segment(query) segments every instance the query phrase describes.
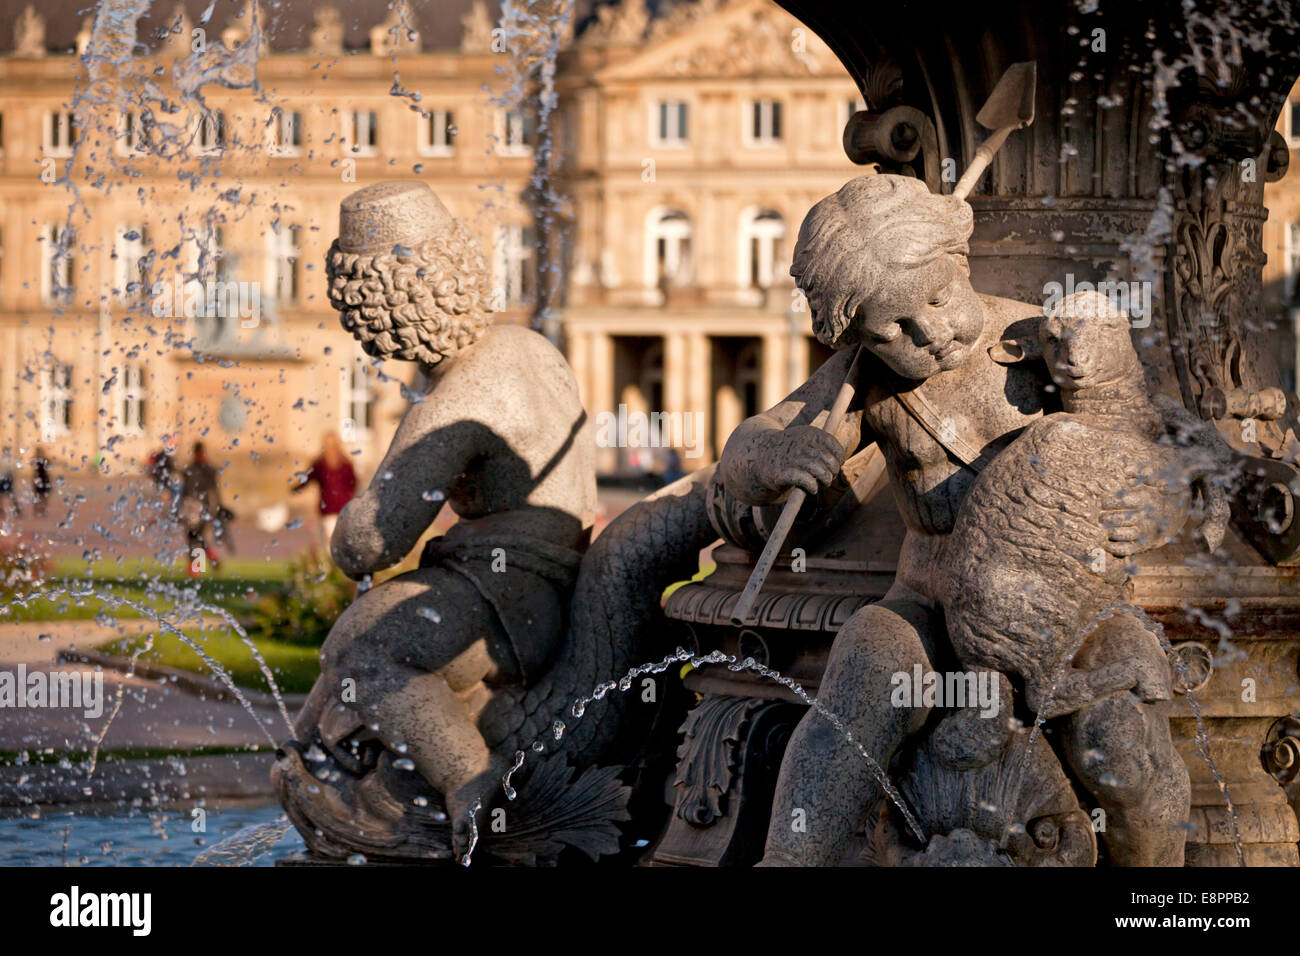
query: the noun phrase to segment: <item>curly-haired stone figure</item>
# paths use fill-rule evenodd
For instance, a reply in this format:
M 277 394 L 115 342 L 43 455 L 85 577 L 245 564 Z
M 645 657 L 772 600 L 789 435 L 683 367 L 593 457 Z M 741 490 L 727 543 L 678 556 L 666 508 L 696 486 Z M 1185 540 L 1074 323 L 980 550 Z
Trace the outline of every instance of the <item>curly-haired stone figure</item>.
M 364 593 L 337 621 L 322 650 L 322 673 L 298 722 L 297 740 L 315 742 L 345 767 L 358 763 L 368 736 L 400 754 L 444 797 L 459 851 L 465 846 L 469 806 L 496 786 L 501 771 L 479 729 L 479 717 L 497 686 L 527 686 L 544 672 L 563 632 L 568 596 L 592 529 L 596 499 L 593 440 L 572 373 L 558 351 L 545 338 L 523 327 L 491 325 L 486 310 L 488 270 L 477 242 L 422 183 L 383 183 L 355 192 L 341 204 L 340 235 L 328 254 L 329 295 L 347 327 L 371 356 L 416 361 L 427 379 L 426 391 L 408 409 L 370 485 L 343 510 L 330 543 L 333 559 L 346 574 L 357 579 L 393 566 L 409 553 L 446 505 L 460 521 L 424 547 L 418 569 L 393 578 Z

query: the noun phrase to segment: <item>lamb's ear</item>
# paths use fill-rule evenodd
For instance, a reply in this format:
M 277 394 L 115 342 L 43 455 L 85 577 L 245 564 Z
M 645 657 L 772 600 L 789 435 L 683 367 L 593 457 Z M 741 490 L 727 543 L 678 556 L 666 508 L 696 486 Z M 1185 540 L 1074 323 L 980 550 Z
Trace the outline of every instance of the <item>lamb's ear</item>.
M 1006 337 L 997 344 L 989 348 L 989 355 L 997 363 L 1007 365 L 1042 358 L 1041 346 L 1036 335 Z

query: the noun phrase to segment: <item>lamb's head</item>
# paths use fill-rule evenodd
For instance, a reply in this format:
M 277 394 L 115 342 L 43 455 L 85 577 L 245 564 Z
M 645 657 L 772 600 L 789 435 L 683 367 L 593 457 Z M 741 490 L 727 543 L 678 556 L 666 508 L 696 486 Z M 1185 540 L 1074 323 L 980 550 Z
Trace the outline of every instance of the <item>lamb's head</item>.
M 1117 385 L 1144 385 L 1142 366 L 1130 339 L 1128 315 L 1106 297 L 1096 292 L 1078 292 L 1058 303 L 1040 325 L 1039 336 L 1044 358 L 1054 381 L 1067 394 Z

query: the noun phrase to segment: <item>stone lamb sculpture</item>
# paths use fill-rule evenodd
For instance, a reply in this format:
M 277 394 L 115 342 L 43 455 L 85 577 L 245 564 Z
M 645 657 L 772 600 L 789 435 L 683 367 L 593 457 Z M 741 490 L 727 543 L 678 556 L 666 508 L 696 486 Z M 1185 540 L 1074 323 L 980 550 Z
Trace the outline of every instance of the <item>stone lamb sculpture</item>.
M 1030 709 L 1049 718 L 1069 713 L 1106 694 L 1135 687 L 1150 694 L 1164 693 L 1168 675 L 1163 653 L 1148 634 L 1149 656 L 1128 656 L 1094 668 L 1068 667 L 1084 636 L 1098 624 L 1103 613 L 1124 603 L 1129 576 L 1124 557 L 1162 546 L 1179 533 L 1190 514 L 1193 486 L 1198 483 L 1212 503 L 1203 533 L 1212 551 L 1222 539 L 1228 516 L 1226 504 L 1202 474 L 1190 472 L 1182 450 L 1157 441 L 1165 432 L 1165 420 L 1148 398 L 1142 366 L 1131 343 L 1127 317 L 1096 292 L 1082 292 L 1062 301 L 1038 328 L 1044 360 L 1060 390 L 1064 410 L 1033 423 L 979 475 L 964 503 L 947 546 L 952 573 L 946 617 L 950 642 L 964 665 L 992 668 L 1021 678 Z M 1116 549 L 1102 512 L 1140 485 L 1155 486 L 1165 494 L 1152 524 L 1164 532 Z
M 1142 367 L 1131 342 L 1127 318 L 1097 293 L 1080 293 L 1060 303 L 1038 328 L 1042 354 L 1060 391 L 1064 410 L 1033 423 L 982 471 L 967 496 L 945 547 L 951 569 L 945 611 L 949 640 L 963 667 L 998 671 L 1019 680 L 1029 711 L 1048 719 L 1067 715 L 1091 705 L 1114 713 L 1111 735 L 1090 733 L 1067 721 L 1068 757 L 1125 749 L 1123 734 L 1141 703 L 1165 711 L 1172 696 L 1169 663 L 1159 641 L 1127 605 L 1130 569 L 1125 557 L 1164 545 L 1182 530 L 1192 512 L 1194 485 L 1204 497 L 1203 537 L 1212 551 L 1221 542 L 1229 515 L 1225 496 L 1183 450 L 1161 441 L 1166 421 L 1149 400 Z M 1089 782 L 1089 788 L 1123 789 L 1149 810 L 1138 814 L 1148 825 L 1139 827 L 1122 812 L 1109 821 L 1109 840 L 1135 846 L 1160 846 L 1163 840 L 1149 830 L 1149 821 L 1166 806 L 1172 831 L 1186 819 L 1187 777 L 1180 757 L 1166 739 L 1142 752 L 1131 748 L 1126 774 Z M 948 716 L 934 740 L 953 769 L 975 769 L 1008 740 L 1014 726 L 1005 707 L 1001 721 L 981 721 L 971 710 Z M 1103 515 L 1138 486 L 1158 489 L 1149 526 L 1157 533 L 1117 544 Z
M 322 649 L 322 672 L 273 771 L 286 810 L 314 853 L 339 858 L 359 852 L 375 858 L 449 858 L 469 847 L 471 809 L 482 803 L 481 823 L 502 791 L 501 777 L 516 755 L 549 732 L 576 696 L 656 653 L 662 587 L 693 572 L 698 551 L 713 538 L 705 513 L 703 488 L 711 473 L 684 479 L 621 515 L 589 550 L 595 503 L 594 439 L 572 373 L 555 347 L 531 329 L 489 324 L 487 269 L 477 243 L 423 183 L 380 183 L 355 192 L 341 203 L 339 236 L 328 255 L 329 294 L 346 327 L 372 356 L 417 362 L 429 384 L 410 405 L 369 488 L 343 510 L 331 541 L 332 558 L 355 579 L 394 566 L 410 552 L 446 504 L 460 521 L 425 545 L 417 568 L 367 590 L 338 620 Z M 569 763 L 588 768 L 609 749 L 620 728 L 620 695 L 609 695 L 566 735 L 563 754 L 515 778 L 522 797 L 493 856 L 527 861 L 556 855 L 563 843 L 596 855 L 618 848 L 614 821 L 626 818 L 627 789 L 613 780 L 618 768 L 594 769 L 569 785 Z

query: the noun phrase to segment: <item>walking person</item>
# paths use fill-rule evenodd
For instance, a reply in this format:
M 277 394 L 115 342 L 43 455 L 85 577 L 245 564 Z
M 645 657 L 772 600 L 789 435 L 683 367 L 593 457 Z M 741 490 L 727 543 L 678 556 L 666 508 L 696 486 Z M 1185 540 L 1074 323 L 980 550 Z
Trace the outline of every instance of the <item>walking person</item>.
M 180 480 L 175 462 L 176 441 L 173 436 L 165 435 L 160 449 L 149 456 L 147 463 L 147 473 L 160 495 L 159 501 L 160 507 L 165 507 L 167 517 L 172 520 L 176 520 L 180 494 Z
M 35 449 L 33 463 L 33 479 L 34 509 L 37 517 L 44 517 L 47 512 L 49 495 L 53 486 L 49 470 L 49 461 L 43 449 L 39 447 Z
M 221 504 L 216 469 L 207 461 L 204 443 L 197 440 L 193 446 L 192 461 L 185 467 L 181 480 L 179 512 L 180 522 L 185 532 L 190 558 L 190 574 L 193 578 L 201 572 L 195 567 L 196 551 L 202 550 L 209 567 L 217 567 L 218 556 L 213 547 L 207 544 L 208 527 L 213 527 L 215 541 L 223 541 L 225 537 L 225 525 L 233 515 Z
M 21 510 L 17 497 L 15 479 L 15 463 L 7 447 L 0 455 L 0 519 L 4 518 L 11 509 L 15 518 L 21 517 Z
M 340 439 L 337 433 L 330 431 L 323 436 L 321 452 L 304 473 L 299 476 L 292 489 L 296 493 L 301 492 L 308 484 L 315 483 L 319 489 L 318 520 L 316 524 L 317 547 L 328 555 L 330 541 L 340 513 L 344 507 L 355 495 L 357 484 L 356 474 Z

